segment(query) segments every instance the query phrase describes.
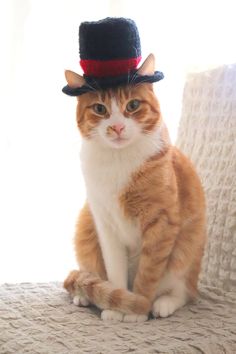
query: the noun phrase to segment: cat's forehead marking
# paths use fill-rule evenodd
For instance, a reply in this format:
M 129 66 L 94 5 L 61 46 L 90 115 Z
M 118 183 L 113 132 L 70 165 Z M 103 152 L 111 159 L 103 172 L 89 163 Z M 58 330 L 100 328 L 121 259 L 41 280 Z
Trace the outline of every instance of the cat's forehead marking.
M 117 101 L 117 99 L 113 96 L 111 99 L 111 108 L 112 114 L 116 114 L 121 112 L 120 111 Z
M 119 88 L 114 88 L 103 91 L 98 92 L 98 98 L 103 102 L 108 104 L 112 107 L 114 111 L 118 111 L 120 103 L 121 103 L 129 98 L 130 94 L 130 90 L 126 89 L 128 88 L 121 87 L 123 88 L 117 87 Z M 113 101 L 113 105 L 112 103 Z
M 104 102 L 108 99 L 109 100 L 115 95 L 113 91 L 110 88 L 109 90 L 103 91 L 98 92 L 98 96 L 101 101 Z

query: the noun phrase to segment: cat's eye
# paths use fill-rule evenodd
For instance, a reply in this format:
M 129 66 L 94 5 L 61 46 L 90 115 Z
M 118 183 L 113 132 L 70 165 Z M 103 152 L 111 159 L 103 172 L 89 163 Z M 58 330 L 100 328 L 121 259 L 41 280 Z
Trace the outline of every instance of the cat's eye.
M 105 105 L 97 103 L 92 106 L 92 107 L 95 113 L 99 114 L 100 115 L 105 115 L 107 113 L 107 109 L 106 109 Z
M 134 99 L 130 101 L 129 101 L 126 107 L 126 109 L 128 112 L 132 112 L 138 109 L 140 105 L 141 102 L 139 100 L 135 99 Z

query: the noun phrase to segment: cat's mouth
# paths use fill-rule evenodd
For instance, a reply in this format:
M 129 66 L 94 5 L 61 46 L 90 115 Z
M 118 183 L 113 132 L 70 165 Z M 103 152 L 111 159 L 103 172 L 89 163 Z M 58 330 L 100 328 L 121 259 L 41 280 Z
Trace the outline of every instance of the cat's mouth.
M 118 137 L 117 137 L 111 140 L 114 142 L 120 143 L 121 141 L 121 143 L 125 141 L 128 141 L 130 139 L 126 138 L 120 136 Z
M 113 146 L 119 148 L 119 147 L 123 147 L 129 144 L 130 140 L 130 138 L 127 138 L 119 136 L 115 138 L 114 138 L 111 140 L 110 140 Z

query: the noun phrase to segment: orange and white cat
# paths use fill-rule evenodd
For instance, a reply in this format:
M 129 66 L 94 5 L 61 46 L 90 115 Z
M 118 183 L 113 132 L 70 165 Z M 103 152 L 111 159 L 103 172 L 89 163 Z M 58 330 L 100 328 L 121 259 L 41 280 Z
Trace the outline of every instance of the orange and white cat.
M 145 82 L 137 85 L 131 85 L 103 91 L 94 91 L 78 96 L 77 115 L 77 123 L 82 136 L 81 164 L 87 191 L 87 201 L 78 219 L 75 238 L 76 257 L 81 270 L 71 272 L 64 283 L 65 288 L 74 296 L 74 303 L 85 307 L 91 301 L 103 310 L 101 316 L 104 320 L 132 322 L 145 321 L 150 310 L 154 317 L 167 317 L 196 295 L 198 278 L 206 237 L 205 205 L 203 189 L 192 164 L 177 148 L 171 145 L 166 127 L 162 119 L 159 104 L 151 84 Z M 84 78 L 70 71 L 66 71 L 66 78 L 69 86 L 74 87 L 83 86 Z M 154 56 L 150 54 L 139 70 L 140 75 L 148 75 L 154 72 Z

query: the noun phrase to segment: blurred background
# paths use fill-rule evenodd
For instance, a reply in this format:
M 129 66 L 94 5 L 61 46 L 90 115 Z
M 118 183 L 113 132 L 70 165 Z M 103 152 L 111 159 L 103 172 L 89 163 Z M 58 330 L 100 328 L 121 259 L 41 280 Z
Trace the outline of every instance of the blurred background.
M 0 41 L 1 45 L 0 64 L 1 77 L 0 94 L 0 282 L 11 282 L 63 280 L 70 269 L 76 267 L 72 243 L 75 223 L 78 213 L 85 200 L 85 191 L 79 162 L 80 138 L 75 121 L 75 112 L 76 100 L 61 93 L 61 89 L 65 84 L 64 69 L 70 69 L 80 73 L 78 46 L 78 29 L 80 22 L 98 20 L 109 16 L 134 18 L 138 26 L 142 45 L 143 59 L 152 51 L 156 57 L 156 69 L 164 72 L 166 79 L 154 85 L 161 104 L 163 115 L 169 128 L 173 144 L 177 135 L 178 122 L 180 118 L 182 93 L 185 78 L 188 72 L 201 71 L 221 65 L 236 62 L 235 38 L 236 28 L 234 0 L 178 0 L 148 0 L 144 1 L 122 0 L 0 0 Z

